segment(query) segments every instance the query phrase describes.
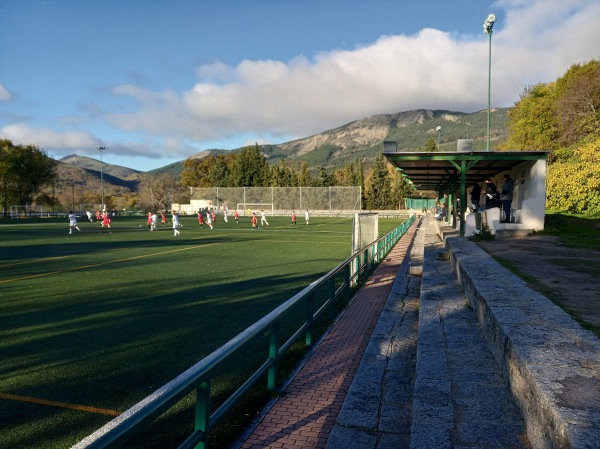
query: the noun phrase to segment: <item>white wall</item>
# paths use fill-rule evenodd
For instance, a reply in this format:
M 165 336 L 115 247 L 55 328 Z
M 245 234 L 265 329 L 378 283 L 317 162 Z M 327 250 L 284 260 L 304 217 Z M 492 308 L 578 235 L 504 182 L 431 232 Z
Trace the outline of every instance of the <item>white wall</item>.
M 500 190 L 504 173 L 509 173 L 515 181 L 515 187 L 512 205 L 512 214 L 515 223 L 500 223 L 501 214 L 499 208 L 494 208 L 482 212 L 482 221 L 496 234 L 496 230 L 507 229 L 520 229 L 543 230 L 545 217 L 546 189 L 546 160 L 525 161 L 509 172 L 503 172 L 491 179 Z M 465 236 L 470 237 L 477 231 L 475 221 L 475 214 L 467 214 L 465 225 Z

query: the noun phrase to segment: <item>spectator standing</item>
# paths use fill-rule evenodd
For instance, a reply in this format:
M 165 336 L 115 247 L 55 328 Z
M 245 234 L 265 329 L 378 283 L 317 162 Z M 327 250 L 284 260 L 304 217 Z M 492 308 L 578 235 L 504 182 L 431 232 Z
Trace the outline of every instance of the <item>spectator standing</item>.
M 500 198 L 502 204 L 502 208 L 504 212 L 504 218 L 503 222 L 509 223 L 511 219 L 511 208 L 513 197 L 514 185 L 514 181 L 509 174 L 505 174 L 503 183 L 501 187 Z
M 486 188 L 485 187 L 486 198 L 486 209 L 490 209 L 498 206 L 498 194 L 496 185 L 489 178 L 485 180 Z
M 473 182 L 470 196 L 471 202 L 471 207 L 473 212 L 477 212 L 479 208 L 479 204 L 481 192 L 481 188 L 478 183 L 474 183 Z

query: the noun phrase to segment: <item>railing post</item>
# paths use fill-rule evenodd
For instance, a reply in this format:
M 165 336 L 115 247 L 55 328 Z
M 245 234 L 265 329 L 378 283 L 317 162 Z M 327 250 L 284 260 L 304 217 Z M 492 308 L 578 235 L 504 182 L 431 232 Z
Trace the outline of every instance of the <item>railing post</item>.
M 196 404 L 195 427 L 196 431 L 202 431 L 204 434 L 204 441 L 195 446 L 195 449 L 205 449 L 208 445 L 209 426 L 210 418 L 210 381 L 202 381 L 196 390 Z
M 351 264 L 355 262 L 353 260 L 344 267 L 344 273 L 345 295 L 345 299 L 347 302 L 350 298 L 350 293 L 351 289 L 350 282 Z
M 330 294 L 331 302 L 329 308 L 329 318 L 331 322 L 335 317 L 336 295 L 335 274 L 330 280 Z
M 278 383 L 278 376 L 279 354 L 279 342 L 280 338 L 279 333 L 279 323 L 275 323 L 272 327 L 270 331 L 269 355 L 269 359 L 273 361 L 273 365 L 269 368 L 268 373 L 268 384 L 267 386 L 268 390 L 272 391 L 276 390 Z
M 361 264 L 363 268 L 361 274 L 362 272 L 362 276 L 361 280 L 360 285 L 363 285 L 368 277 L 369 273 L 368 268 L 369 252 L 367 247 L 362 253 L 362 262 Z
M 308 324 L 305 336 L 305 343 L 307 347 L 311 347 L 313 338 L 313 331 L 314 297 L 314 293 L 311 293 L 306 300 L 306 323 Z

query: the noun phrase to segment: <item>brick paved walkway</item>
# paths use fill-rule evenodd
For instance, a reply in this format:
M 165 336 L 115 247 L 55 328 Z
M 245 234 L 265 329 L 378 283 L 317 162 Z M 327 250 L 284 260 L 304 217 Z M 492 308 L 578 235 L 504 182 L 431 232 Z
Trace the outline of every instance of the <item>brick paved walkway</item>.
M 324 449 L 336 419 L 387 298 L 397 272 L 406 255 L 417 229 L 416 222 L 394 247 L 365 285 L 360 289 L 355 298 L 287 388 L 283 397 L 279 398 L 250 435 L 241 445 L 241 449 L 278 448 L 292 449 L 309 448 Z

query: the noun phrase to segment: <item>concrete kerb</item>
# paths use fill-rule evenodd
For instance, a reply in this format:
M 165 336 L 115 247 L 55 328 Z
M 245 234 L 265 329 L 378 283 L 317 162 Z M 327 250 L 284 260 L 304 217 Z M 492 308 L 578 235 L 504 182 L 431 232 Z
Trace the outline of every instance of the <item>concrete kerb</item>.
M 506 375 L 512 392 L 523 413 L 529 439 L 534 448 L 600 448 L 600 340 L 592 333 L 584 330 L 565 312 L 545 297 L 532 289 L 521 279 L 500 265 L 478 246 L 450 229 L 445 229 L 434 222 L 445 248 L 450 252 L 450 260 L 493 353 Z

